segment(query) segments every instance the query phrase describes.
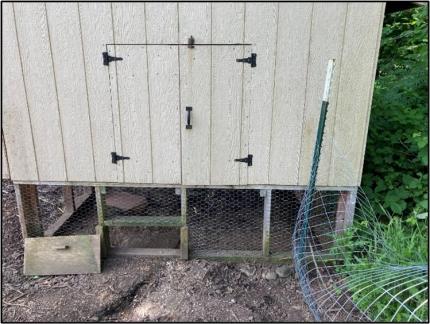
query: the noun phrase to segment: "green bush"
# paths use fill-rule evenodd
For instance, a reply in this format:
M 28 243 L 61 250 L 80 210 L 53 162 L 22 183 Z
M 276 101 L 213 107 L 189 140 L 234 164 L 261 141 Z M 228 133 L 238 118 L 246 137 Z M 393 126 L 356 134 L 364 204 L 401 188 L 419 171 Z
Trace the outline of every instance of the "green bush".
M 391 214 L 400 215 L 408 215 L 428 211 L 428 63 L 427 59 L 428 51 L 428 39 L 427 35 L 428 25 L 427 6 L 391 14 L 386 16 L 384 24 L 370 121 L 362 184 L 377 213 L 382 215 L 385 210 Z

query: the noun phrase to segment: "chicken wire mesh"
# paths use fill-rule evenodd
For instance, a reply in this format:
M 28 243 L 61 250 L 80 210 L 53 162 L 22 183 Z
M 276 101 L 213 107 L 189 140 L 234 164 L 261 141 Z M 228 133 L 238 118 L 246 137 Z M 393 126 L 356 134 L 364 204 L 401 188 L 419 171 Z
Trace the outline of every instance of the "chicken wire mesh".
M 97 212 L 93 187 L 80 186 L 30 185 L 23 185 L 18 188 L 17 194 L 20 198 L 21 203 L 20 207 L 22 213 L 26 214 L 26 218 L 25 230 L 30 237 L 56 236 L 71 235 L 95 234 L 95 227 L 97 224 Z
M 188 207 L 187 222 L 189 230 L 189 245 L 192 254 L 199 251 L 220 251 L 225 250 L 230 251 L 230 254 L 237 254 L 237 251 L 258 251 L 262 249 L 263 221 L 263 211 L 264 197 L 260 197 L 260 190 L 242 189 L 188 189 Z

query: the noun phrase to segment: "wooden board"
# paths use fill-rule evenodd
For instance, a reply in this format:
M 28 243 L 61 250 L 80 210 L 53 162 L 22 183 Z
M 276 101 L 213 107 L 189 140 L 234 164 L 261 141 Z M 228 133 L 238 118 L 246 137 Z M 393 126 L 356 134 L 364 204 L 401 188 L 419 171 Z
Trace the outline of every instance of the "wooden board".
M 180 108 L 181 112 L 182 146 L 182 184 L 193 185 L 199 184 L 210 185 L 210 178 L 211 102 L 211 64 L 212 46 L 195 46 L 192 50 L 184 46 L 180 46 L 179 51 L 181 95 L 181 103 Z M 211 43 L 211 3 L 179 3 L 179 41 L 185 44 L 192 35 L 196 43 Z M 192 129 L 185 129 L 187 118 L 186 106 L 192 107 L 191 118 Z
M 63 145 L 63 135 L 61 127 L 61 118 L 58 103 L 57 91 L 50 47 L 50 37 L 47 22 L 45 3 L 14 3 L 15 19 L 17 31 L 17 37 L 20 50 L 22 67 L 30 116 L 39 175 L 41 179 L 56 181 L 68 180 L 66 172 L 65 159 Z M 12 149 L 21 149 L 16 146 Z
M 82 48 L 78 7 L 78 3 L 47 3 L 46 7 L 53 62 L 61 121 L 68 180 L 75 181 L 95 180 L 95 173 L 90 120 L 85 75 L 85 68 Z
M 181 154 L 180 150 L 181 136 L 179 105 L 180 104 L 178 46 L 149 46 L 147 50 L 148 62 L 149 103 L 151 112 L 151 132 L 152 150 L 153 182 L 160 184 L 170 184 L 181 183 Z M 178 43 L 178 8 L 176 3 L 145 3 L 147 24 L 147 43 L 161 44 Z
M 270 158 L 269 183 L 274 184 L 298 184 L 302 126 L 305 99 L 307 72 L 309 52 L 309 42 L 302 40 L 310 38 L 310 33 L 313 3 L 279 3 L 279 19 L 276 55 L 276 70 L 274 84 L 274 100 L 273 107 Z
M 2 166 L 1 164 L 2 172 L 2 179 L 10 179 L 10 175 L 9 166 L 7 158 L 6 147 L 4 142 L 3 133 L 1 137 L 2 155 L 2 161 L 1 159 Z
M 113 75 L 111 79 L 111 86 L 118 101 L 114 103 L 119 117 L 116 132 L 120 137 L 121 142 L 117 146 L 122 148 L 122 155 L 130 157 L 128 161 L 118 162 L 123 168 L 124 176 L 122 181 L 141 183 L 149 183 L 153 182 L 152 165 L 151 129 L 150 117 L 147 50 L 146 46 L 109 46 L 109 50 L 113 56 L 123 57 L 123 61 L 111 63 Z M 115 43 L 146 43 L 146 22 L 144 4 L 116 3 L 113 7 L 113 19 L 115 39 Z
M 349 3 L 348 11 L 340 78 L 338 104 L 333 140 L 334 145 L 331 160 L 330 185 L 360 185 L 361 175 L 370 110 L 377 57 L 379 49 L 378 43 L 382 26 L 384 3 L 375 3 L 357 4 Z
M 111 10 L 111 5 L 107 3 L 79 3 L 79 10 L 81 29 L 82 44 L 85 66 L 88 97 L 89 111 L 92 128 L 92 138 L 94 153 L 95 177 L 98 182 L 118 182 L 118 173 L 117 166 L 111 163 L 111 152 L 116 151 L 114 139 L 114 130 L 112 116 L 111 94 L 107 67 L 103 65 L 102 56 L 102 52 L 107 50 L 105 44 L 113 42 L 113 34 Z
M 9 147 L 8 156 L 9 167 L 11 172 L 10 176 L 14 179 L 25 180 L 38 180 L 36 160 L 32 136 L 32 129 L 30 121 L 23 78 L 18 45 L 16 36 L 14 15 L 12 3 L 4 3 L 2 9 L 2 81 L 2 128 L 5 144 Z
M 211 137 L 211 185 L 223 184 L 238 185 L 240 181 L 239 174 L 240 163 L 233 161 L 237 158 L 241 158 L 242 95 L 243 65 L 236 62 L 236 58 L 243 58 L 245 53 L 244 46 L 213 46 L 212 51 L 212 60 Z M 243 43 L 245 3 L 212 3 L 212 43 Z
M 100 239 L 99 235 L 82 235 L 80 236 L 64 236 L 54 237 L 26 238 L 24 242 L 24 275 L 51 275 L 72 274 L 101 273 L 100 246 Z
M 334 117 L 336 114 L 336 101 L 342 57 L 343 36 L 344 32 L 347 7 L 347 3 L 314 3 L 313 7 L 312 24 L 310 39 L 309 57 L 307 75 L 306 95 L 302 131 L 299 176 L 299 184 L 303 185 L 307 184 L 309 177 L 318 124 L 327 65 L 329 59 L 336 59 L 336 64 L 332 84 L 329 109 L 328 110 L 317 180 L 317 185 L 326 185 L 328 181 L 328 168 L 330 159 L 331 141 L 333 130 Z
M 253 166 L 248 168 L 248 184 L 265 184 L 269 183 L 269 164 L 272 121 L 273 99 L 274 80 L 276 63 L 276 55 L 278 23 L 278 15 L 279 3 L 251 3 L 246 5 L 245 28 L 245 43 L 252 43 L 253 45 L 245 51 L 244 56 L 247 57 L 252 53 L 257 53 L 257 65 L 254 69 L 248 64 L 244 64 L 244 96 L 243 101 L 245 110 L 249 114 L 242 116 L 242 120 L 248 119 L 248 130 L 243 128 L 242 141 L 242 147 L 245 140 L 248 142 L 248 154 L 242 150 L 242 155 L 253 154 Z

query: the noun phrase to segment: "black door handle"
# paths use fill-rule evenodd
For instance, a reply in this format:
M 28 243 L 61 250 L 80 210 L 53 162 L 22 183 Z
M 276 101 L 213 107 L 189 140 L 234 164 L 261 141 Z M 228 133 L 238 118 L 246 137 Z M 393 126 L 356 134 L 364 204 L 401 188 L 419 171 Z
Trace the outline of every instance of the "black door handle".
M 186 108 L 187 114 L 187 120 L 186 129 L 192 129 L 191 120 L 191 115 L 192 107 L 187 106 Z

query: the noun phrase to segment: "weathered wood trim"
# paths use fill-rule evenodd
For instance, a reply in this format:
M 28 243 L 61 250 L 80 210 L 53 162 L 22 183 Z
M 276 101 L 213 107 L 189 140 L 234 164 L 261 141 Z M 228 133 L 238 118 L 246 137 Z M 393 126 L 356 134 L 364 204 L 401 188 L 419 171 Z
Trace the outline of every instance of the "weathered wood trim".
M 72 181 L 68 182 L 62 181 L 23 181 L 14 181 L 14 183 L 19 184 L 51 185 L 65 185 L 84 186 L 105 187 L 125 187 L 160 188 L 186 188 L 193 189 L 191 188 L 210 189 L 261 189 L 284 190 L 306 190 L 308 185 L 187 185 L 169 184 L 127 183 L 101 182 L 80 182 Z M 316 186 L 316 190 L 327 191 L 349 191 L 354 190 L 357 186 Z
M 119 226 L 131 226 L 154 227 L 182 227 L 182 222 L 181 217 L 169 216 L 125 216 L 121 217 L 117 217 L 110 219 L 104 220 L 104 226 L 110 226 L 108 227 Z
M 67 186 L 63 188 L 64 196 L 64 200 L 65 206 L 63 215 L 54 223 L 50 225 L 46 231 L 44 232 L 44 236 L 53 236 L 73 214 L 77 211 L 79 207 L 87 201 L 92 195 L 92 191 L 88 191 L 83 194 L 75 199 L 72 186 Z
M 34 185 L 30 185 L 14 184 L 15 191 L 22 233 L 24 238 L 30 237 L 34 237 L 43 236 L 43 230 L 42 225 L 40 221 L 38 209 L 38 200 L 37 187 Z
M 180 232 L 180 245 L 181 255 L 181 259 L 187 260 L 189 257 L 189 251 L 188 238 L 189 236 L 188 231 L 188 227 L 186 226 L 182 226 Z
M 96 230 L 97 234 L 99 234 L 101 242 L 101 252 L 103 257 L 106 257 L 110 248 L 109 232 L 109 228 L 104 224 L 106 209 L 105 199 L 106 189 L 103 185 L 99 187 L 95 187 L 95 192 L 97 209 L 98 221 L 98 225 L 96 226 Z
M 198 259 L 202 258 L 212 260 L 218 260 L 228 262 L 247 262 L 245 261 L 254 262 L 282 263 L 292 264 L 292 256 L 291 252 L 279 253 L 274 254 L 268 257 L 263 256 L 261 251 L 252 251 L 230 250 L 207 250 L 203 251 L 191 251 L 191 259 L 195 258 Z
M 180 249 L 170 249 L 164 248 L 160 249 L 152 248 L 112 248 L 108 251 L 110 256 L 141 256 L 164 257 L 180 257 L 181 253 Z
M 268 257 L 270 254 L 270 244 L 271 240 L 270 231 L 271 206 L 271 203 L 272 193 L 270 189 L 264 191 L 264 209 L 263 230 L 263 242 L 262 246 L 263 252 L 263 256 Z

